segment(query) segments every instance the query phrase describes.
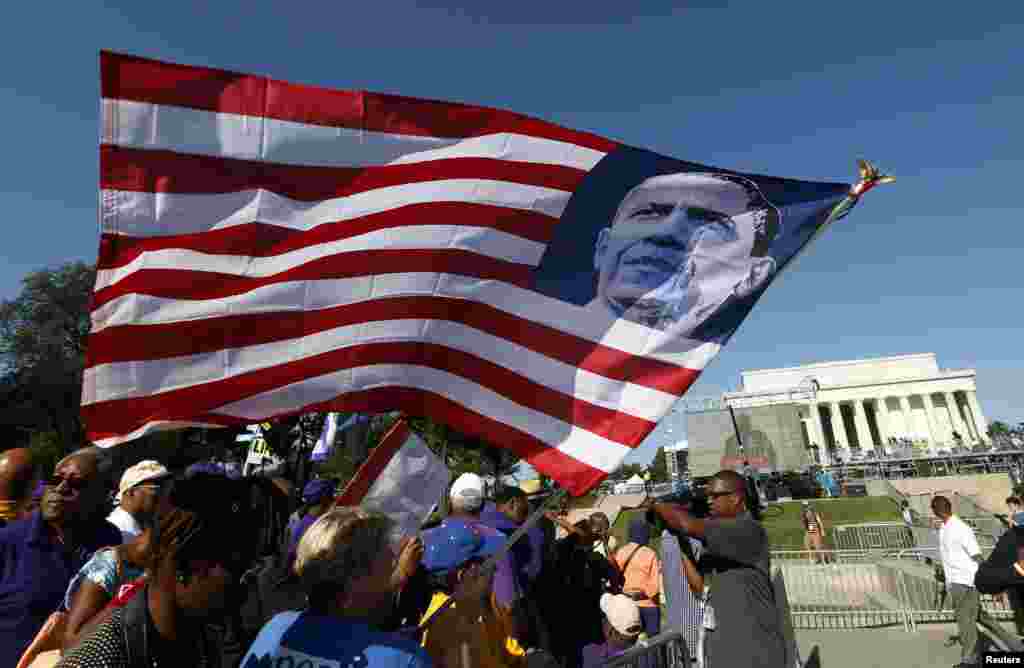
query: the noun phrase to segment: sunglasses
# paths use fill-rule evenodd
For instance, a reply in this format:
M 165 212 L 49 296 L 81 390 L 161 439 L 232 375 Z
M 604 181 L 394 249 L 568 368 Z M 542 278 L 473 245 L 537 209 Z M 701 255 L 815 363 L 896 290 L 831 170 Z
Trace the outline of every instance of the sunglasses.
M 86 488 L 90 484 L 87 480 L 80 478 L 74 478 L 64 477 L 57 475 L 53 475 L 44 482 L 47 487 L 59 488 L 62 484 L 72 491 L 79 492 Z

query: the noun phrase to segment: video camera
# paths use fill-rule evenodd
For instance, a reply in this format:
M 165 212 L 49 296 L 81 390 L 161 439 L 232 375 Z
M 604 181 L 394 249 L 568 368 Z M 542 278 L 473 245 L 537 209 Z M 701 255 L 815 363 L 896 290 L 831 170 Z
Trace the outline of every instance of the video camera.
M 703 488 L 693 488 L 652 498 L 654 502 L 681 505 L 693 516 L 699 518 L 707 518 L 710 514 L 710 504 Z M 666 530 L 677 538 L 683 551 L 693 560 L 694 556 L 686 533 L 668 526 L 660 516 L 651 509 L 646 512 L 645 520 L 656 530 L 656 535 L 660 535 Z

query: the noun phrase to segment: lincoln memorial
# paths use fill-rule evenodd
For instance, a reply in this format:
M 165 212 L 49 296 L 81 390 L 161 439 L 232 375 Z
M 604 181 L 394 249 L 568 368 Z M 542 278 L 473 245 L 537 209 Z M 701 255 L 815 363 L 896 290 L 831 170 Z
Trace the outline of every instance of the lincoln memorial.
M 935 454 L 945 450 L 989 443 L 986 420 L 978 401 L 975 369 L 940 369 L 934 352 L 881 358 L 818 363 L 787 368 L 743 371 L 740 391 L 725 394 L 723 398 L 731 407 L 787 406 L 795 408 L 800 421 L 803 440 L 817 452 L 823 465 L 838 457 L 848 462 L 870 454 L 913 452 L 920 455 Z

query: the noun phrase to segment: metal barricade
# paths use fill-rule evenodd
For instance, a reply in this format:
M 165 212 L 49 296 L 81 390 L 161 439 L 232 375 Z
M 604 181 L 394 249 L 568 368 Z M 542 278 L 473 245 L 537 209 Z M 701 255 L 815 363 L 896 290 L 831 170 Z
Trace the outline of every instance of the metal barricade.
M 691 660 L 683 633 L 679 631 L 672 631 L 662 633 L 647 640 L 641 640 L 632 648 L 622 654 L 607 661 L 602 665 L 606 668 L 691 668 Z
M 866 550 L 899 549 L 914 547 L 914 537 L 905 524 L 898 522 L 880 522 L 876 523 L 848 524 L 835 526 L 832 535 L 836 548 L 842 550 Z
M 771 556 L 773 569 L 782 572 L 794 627 L 800 629 L 831 629 L 860 628 L 901 624 L 907 629 L 908 621 L 902 602 L 904 589 L 903 576 L 899 572 L 879 568 L 880 553 L 860 550 L 827 550 L 773 552 Z
M 893 625 L 902 625 L 905 630 L 913 631 L 918 623 L 955 621 L 955 614 L 946 591 L 937 549 L 914 547 L 894 550 L 772 551 L 771 558 L 773 570 L 783 572 L 794 627 L 800 629 L 835 629 Z M 981 607 L 994 621 L 1012 620 L 1013 612 L 1006 596 L 981 595 Z M 982 545 L 984 557 L 992 549 Z

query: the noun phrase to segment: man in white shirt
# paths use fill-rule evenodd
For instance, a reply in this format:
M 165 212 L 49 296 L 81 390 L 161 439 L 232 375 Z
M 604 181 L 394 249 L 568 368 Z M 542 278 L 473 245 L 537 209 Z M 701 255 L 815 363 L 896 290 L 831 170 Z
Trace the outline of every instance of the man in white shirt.
M 941 524 L 939 531 L 939 551 L 951 604 L 956 613 L 961 649 L 961 666 L 978 666 L 979 658 L 975 652 L 978 639 L 977 623 L 980 618 L 988 618 L 988 614 L 980 608 L 980 598 L 974 583 L 979 564 L 982 560 L 981 551 L 972 528 L 952 513 L 952 504 L 945 496 L 937 496 L 932 499 L 931 508 Z
M 126 544 L 139 535 L 150 522 L 155 511 L 158 498 L 159 484 L 171 476 L 167 468 L 153 460 L 145 460 L 129 468 L 123 473 L 115 499 L 119 506 L 106 519 L 121 530 L 123 540 Z

